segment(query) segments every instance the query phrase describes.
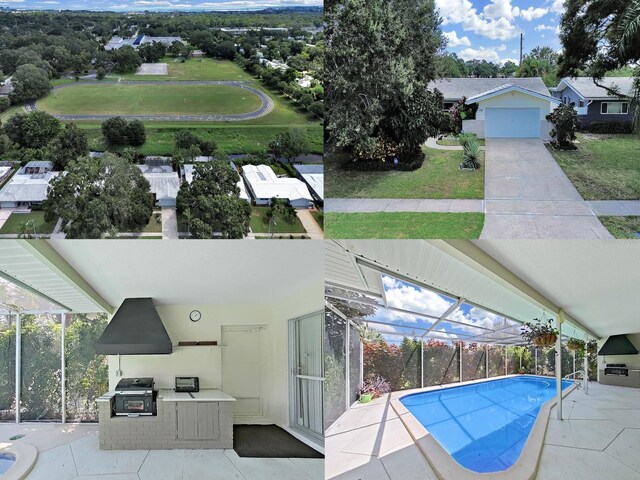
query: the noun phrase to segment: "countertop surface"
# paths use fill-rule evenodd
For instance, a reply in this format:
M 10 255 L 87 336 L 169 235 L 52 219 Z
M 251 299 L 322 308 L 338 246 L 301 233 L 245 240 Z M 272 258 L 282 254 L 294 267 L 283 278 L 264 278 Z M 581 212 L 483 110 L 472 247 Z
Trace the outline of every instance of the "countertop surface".
M 236 401 L 235 398 L 220 390 L 212 389 L 203 389 L 198 392 L 192 392 L 191 394 L 183 392 L 178 392 L 168 389 L 160 389 L 158 395 L 158 401 L 175 402 L 211 402 L 232 401 Z M 97 402 L 109 402 L 115 394 L 115 391 L 110 391 L 95 400 Z
M 211 402 L 232 401 L 236 401 L 235 398 L 220 390 L 213 390 L 215 389 L 208 390 L 202 389 L 198 392 L 191 392 L 191 394 L 183 392 L 176 392 L 172 390 L 160 390 L 158 397 L 162 399 L 162 401 L 169 402 L 181 402 L 185 401 L 196 402 Z

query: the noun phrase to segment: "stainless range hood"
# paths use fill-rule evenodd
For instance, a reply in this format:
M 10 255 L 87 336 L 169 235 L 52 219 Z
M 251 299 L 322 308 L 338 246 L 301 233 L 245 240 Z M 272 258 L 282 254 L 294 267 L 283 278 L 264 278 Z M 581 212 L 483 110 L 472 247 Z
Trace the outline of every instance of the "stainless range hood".
M 172 342 L 153 303 L 151 298 L 130 298 L 124 300 L 96 344 L 96 353 L 103 354 L 141 355 L 146 354 L 172 354 Z

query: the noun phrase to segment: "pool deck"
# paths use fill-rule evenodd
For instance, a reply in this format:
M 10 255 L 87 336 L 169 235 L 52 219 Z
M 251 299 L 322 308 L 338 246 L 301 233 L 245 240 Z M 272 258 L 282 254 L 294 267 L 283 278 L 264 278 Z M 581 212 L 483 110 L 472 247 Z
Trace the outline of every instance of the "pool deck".
M 324 459 L 286 458 L 241 458 L 232 450 L 142 450 L 106 451 L 98 449 L 98 426 L 73 424 L 22 424 L 0 423 L 0 444 L 15 434 L 24 434 L 24 438 L 13 443 L 27 442 L 36 447 L 39 453 L 35 466 L 28 476 L 28 480 L 141 480 L 257 480 L 266 479 L 289 480 L 324 480 Z
M 572 391 L 563 401 L 563 421 L 557 420 L 555 407 L 551 409 L 536 479 L 545 480 L 565 480 L 569 478 L 595 479 L 637 480 L 640 475 L 640 389 L 606 386 L 591 381 L 588 396 L 581 390 Z M 356 404 L 336 421 L 326 432 L 325 451 L 326 457 L 331 459 L 326 466 L 326 478 L 344 480 L 370 478 L 385 480 L 421 480 L 438 478 L 429 464 L 390 405 L 389 394 L 366 404 Z

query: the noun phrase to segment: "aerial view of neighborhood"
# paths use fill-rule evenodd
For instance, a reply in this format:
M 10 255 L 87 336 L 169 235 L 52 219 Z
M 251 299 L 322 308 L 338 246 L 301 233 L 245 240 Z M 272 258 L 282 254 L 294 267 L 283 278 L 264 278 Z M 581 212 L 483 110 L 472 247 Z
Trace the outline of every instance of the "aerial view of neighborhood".
M 323 239 L 323 17 L 322 6 L 273 8 L 240 12 L 142 11 L 110 12 L 0 8 L 0 238 L 281 239 Z

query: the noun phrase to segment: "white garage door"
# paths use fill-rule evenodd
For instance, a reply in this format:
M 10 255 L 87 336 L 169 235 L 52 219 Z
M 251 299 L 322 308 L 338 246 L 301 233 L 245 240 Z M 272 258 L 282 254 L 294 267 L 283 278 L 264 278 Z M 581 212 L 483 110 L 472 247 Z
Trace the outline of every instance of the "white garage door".
M 488 138 L 536 138 L 540 136 L 540 110 L 537 108 L 487 108 L 485 114 L 485 136 Z

